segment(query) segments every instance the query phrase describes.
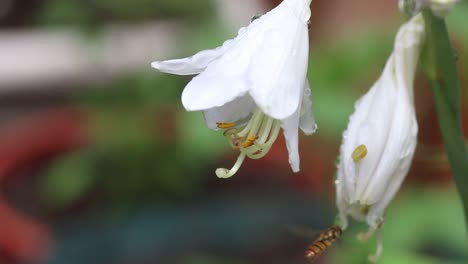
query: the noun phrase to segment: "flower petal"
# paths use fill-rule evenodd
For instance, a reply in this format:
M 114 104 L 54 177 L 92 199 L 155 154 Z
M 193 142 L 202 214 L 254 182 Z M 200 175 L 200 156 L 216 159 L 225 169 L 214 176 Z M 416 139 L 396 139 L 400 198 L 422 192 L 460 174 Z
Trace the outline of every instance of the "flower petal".
M 282 13 L 277 13 L 275 19 L 267 22 L 273 23 L 262 32 L 263 37 L 261 44 L 250 65 L 248 73 L 252 86 L 250 93 L 258 105 L 265 113 L 274 118 L 280 120 L 292 115 L 296 111 L 299 106 L 307 70 L 308 56 L 308 38 L 307 23 L 299 20 L 288 18 L 295 14 L 290 10 L 286 10 Z M 283 21 L 279 24 L 277 21 Z
M 234 39 L 231 47 L 221 56 L 209 64 L 206 69 L 188 83 L 183 92 L 182 97 L 182 102 L 187 111 L 192 111 L 205 110 L 222 106 L 247 92 L 251 86 L 250 80 L 246 79 L 246 73 L 258 46 L 257 35 L 259 24 L 256 22 L 264 17 L 262 17 L 252 23 L 247 27 L 240 30 L 238 36 Z
M 298 146 L 298 134 L 300 114 L 300 110 L 298 108 L 295 113 L 286 119 L 282 120 L 281 125 L 283 129 L 283 132 L 285 139 L 289 157 L 289 162 L 294 173 L 300 171 L 300 162 Z
M 217 123 L 222 122 L 229 122 L 236 123 L 236 125 L 242 125 L 244 120 L 255 110 L 256 106 L 252 98 L 247 94 L 246 95 L 239 97 L 228 103 L 220 107 L 212 108 L 204 111 L 204 116 L 206 124 L 210 129 L 217 129 Z
M 391 179 L 385 187 L 385 190 L 380 189 L 379 191 L 385 193 L 380 198 L 377 203 L 372 206 L 367 217 L 368 224 L 372 226 L 376 226 L 377 221 L 384 215 L 385 210 L 396 194 L 397 193 L 409 170 L 412 160 L 416 146 L 417 138 L 416 140 L 417 128 L 417 124 L 415 119 L 412 123 L 411 132 L 412 136 L 406 140 L 406 146 L 407 150 L 404 150 L 403 154 L 407 156 L 397 155 L 402 158 L 391 177 Z
M 213 61 L 218 58 L 233 46 L 234 40 L 226 40 L 221 47 L 213 49 L 205 50 L 201 51 L 190 57 L 185 58 L 181 59 L 177 59 L 162 61 L 156 61 L 151 64 L 152 67 L 162 72 L 173 74 L 182 75 L 189 75 L 198 74 L 205 70 L 206 67 Z
M 418 15 L 402 26 L 397 35 L 395 42 L 395 46 L 393 54 L 394 58 L 395 77 L 399 87 L 406 87 L 408 93 L 413 97 L 413 83 L 420 52 L 422 46 L 425 38 L 425 24 L 422 15 Z
M 299 105 L 307 68 L 308 54 L 308 39 L 307 20 L 310 15 L 310 9 L 303 0 L 289 0 L 281 3 L 278 7 L 251 23 L 248 27 L 241 29 L 239 35 L 233 41 L 230 48 L 217 59 L 208 64 L 205 70 L 192 80 L 186 87 L 182 96 L 182 101 L 186 109 L 190 111 L 203 110 L 220 106 L 233 100 L 248 90 L 258 106 L 267 114 L 273 118 L 281 120 L 293 114 Z
M 317 127 L 313 113 L 312 108 L 311 90 L 307 78 L 304 85 L 304 89 L 301 106 L 301 111 L 299 123 L 300 127 L 304 134 L 309 135 L 313 134 L 316 131 Z
M 208 67 L 203 73 L 193 78 L 186 86 L 182 94 L 182 103 L 187 111 L 194 111 L 205 110 L 222 106 L 225 104 L 230 102 L 236 98 L 245 94 L 248 89 L 248 82 L 242 78 L 238 78 L 219 74 L 217 69 Z

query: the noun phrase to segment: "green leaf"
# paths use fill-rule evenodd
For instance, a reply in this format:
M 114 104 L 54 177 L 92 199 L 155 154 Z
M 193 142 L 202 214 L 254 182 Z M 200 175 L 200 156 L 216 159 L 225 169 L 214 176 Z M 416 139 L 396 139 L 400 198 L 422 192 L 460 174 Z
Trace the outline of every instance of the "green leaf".
M 451 168 L 453 176 L 464 205 L 465 215 L 465 219 L 468 225 L 468 155 L 462 127 L 461 114 L 461 94 L 456 63 L 456 56 L 454 50 L 451 45 L 447 29 L 444 20 L 436 17 L 430 12 L 425 11 L 424 16 L 426 25 L 427 39 L 425 50 L 423 56 L 423 67 L 429 81 L 435 100 L 439 125 Z

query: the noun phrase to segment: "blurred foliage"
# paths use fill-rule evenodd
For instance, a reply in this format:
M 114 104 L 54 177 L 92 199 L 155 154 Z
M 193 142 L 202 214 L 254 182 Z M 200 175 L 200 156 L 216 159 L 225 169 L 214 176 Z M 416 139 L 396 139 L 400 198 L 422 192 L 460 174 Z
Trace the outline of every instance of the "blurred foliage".
M 468 241 L 466 241 L 464 220 L 458 197 L 452 190 L 425 190 L 409 189 L 396 198 L 388 210 L 383 228 L 384 250 L 380 263 L 405 263 L 428 264 L 439 263 L 456 264 L 467 263 L 468 259 Z M 359 242 L 356 237 L 359 232 L 365 232 L 365 225 L 358 229 L 352 229 L 345 233 L 342 241 L 334 251 L 331 263 L 366 263 L 369 255 L 375 253 L 376 243 L 375 237 L 367 242 Z
M 358 99 L 357 92 L 362 93 L 368 90 L 378 76 L 392 47 L 392 35 L 391 31 L 384 31 L 370 31 L 354 32 L 353 37 L 347 37 L 338 42 L 331 44 L 328 42 L 315 44 L 317 48 L 313 48 L 310 53 L 309 76 L 312 92 L 312 98 L 320 98 L 313 101 L 313 109 L 316 120 L 319 125 L 319 133 L 325 130 L 327 134 L 331 133 L 337 137 L 346 127 L 348 121 L 349 115 L 353 110 L 354 101 Z M 379 64 L 379 68 L 374 66 Z
M 167 201 L 167 199 L 188 197 L 197 191 L 197 183 L 204 178 L 196 177 L 203 168 L 202 164 L 207 164 L 218 154 L 227 149 L 224 139 L 219 133 L 210 132 L 204 125 L 202 115 L 193 113 L 187 113 L 180 107 L 179 96 L 186 80 L 172 76 L 151 73 L 139 74 L 97 87 L 77 100 L 78 105 L 90 114 L 91 122 L 91 131 L 94 143 L 84 151 L 64 156 L 51 165 L 42 179 L 42 193 L 49 205 L 65 208 L 73 204 L 92 189 L 99 189 L 100 203 L 110 207 L 134 206 L 136 202 Z M 214 172 L 206 177 L 215 177 Z
M 92 172 L 92 153 L 85 151 L 68 155 L 60 159 L 60 162 L 56 162 L 47 168 L 41 182 L 40 189 L 42 199 L 53 208 L 62 208 L 70 205 L 70 203 L 79 199 L 82 198 L 85 192 L 90 190 L 95 181 L 95 177 Z
M 181 18 L 199 22 L 210 17 L 213 12 L 213 6 L 212 1 L 208 0 L 187 1 L 183 0 L 135 0 L 131 1 L 123 0 L 46 0 L 42 5 L 42 7 L 36 17 L 37 23 L 41 25 L 73 25 L 91 27 L 95 27 L 107 22 L 113 21 L 132 22 L 142 21 L 150 19 L 173 18 Z

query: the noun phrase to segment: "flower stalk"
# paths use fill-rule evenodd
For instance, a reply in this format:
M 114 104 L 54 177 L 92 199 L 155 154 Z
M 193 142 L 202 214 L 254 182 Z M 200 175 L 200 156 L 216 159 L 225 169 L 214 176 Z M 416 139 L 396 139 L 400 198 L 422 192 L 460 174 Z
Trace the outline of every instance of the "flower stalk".
M 444 19 L 437 17 L 426 9 L 423 13 L 426 23 L 427 40 L 423 55 L 423 69 L 428 80 L 434 96 L 436 107 L 439 125 L 453 176 L 463 204 L 465 215 L 465 220 L 468 227 L 468 152 L 466 146 L 462 125 L 461 116 L 461 109 L 460 86 L 457 69 L 456 60 Z

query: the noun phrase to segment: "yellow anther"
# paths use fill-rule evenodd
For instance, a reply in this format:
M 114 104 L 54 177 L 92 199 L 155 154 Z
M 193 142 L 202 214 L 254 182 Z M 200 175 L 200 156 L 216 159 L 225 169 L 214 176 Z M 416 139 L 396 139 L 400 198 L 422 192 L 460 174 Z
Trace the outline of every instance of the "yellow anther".
M 355 163 L 357 163 L 362 160 L 362 159 L 366 157 L 368 150 L 367 152 L 367 147 L 363 144 L 356 147 L 357 148 L 353 151 L 352 155 L 352 159 L 353 159 Z
M 258 137 L 259 136 L 253 135 L 255 136 L 251 136 L 247 138 L 247 141 L 252 141 L 252 142 L 256 140 Z
M 218 128 L 223 129 L 225 129 L 232 128 L 236 126 L 236 124 L 231 122 L 219 122 L 217 123 L 216 123 Z
M 259 137 L 257 136 L 253 135 L 255 136 L 251 136 L 247 138 L 247 140 L 242 143 L 242 147 L 246 148 L 251 146 L 255 143 L 253 142 Z

